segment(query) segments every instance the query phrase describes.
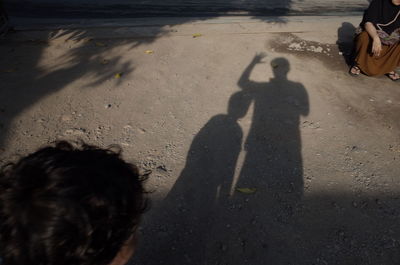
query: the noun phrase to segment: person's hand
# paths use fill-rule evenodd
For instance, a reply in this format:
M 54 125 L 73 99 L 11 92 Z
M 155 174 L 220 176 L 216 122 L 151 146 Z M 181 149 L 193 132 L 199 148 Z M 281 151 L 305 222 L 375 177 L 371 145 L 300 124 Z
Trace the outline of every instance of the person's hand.
M 263 63 L 262 59 L 266 57 L 267 56 L 266 53 L 262 52 L 261 53 L 257 53 L 254 58 L 254 60 L 253 58 L 254 63 L 258 64 L 259 63 Z
M 382 45 L 381 41 L 379 37 L 377 37 L 373 39 L 372 50 L 372 52 L 375 57 L 379 57 L 381 53 L 382 49 Z

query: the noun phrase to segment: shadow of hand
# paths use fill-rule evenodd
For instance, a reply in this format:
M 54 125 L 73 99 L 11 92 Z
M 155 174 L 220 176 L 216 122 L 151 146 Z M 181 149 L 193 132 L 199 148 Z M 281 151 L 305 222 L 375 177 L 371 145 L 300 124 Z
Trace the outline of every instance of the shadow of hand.
M 266 62 L 262 61 L 267 55 L 266 53 L 262 52 L 258 53 L 257 53 L 254 58 L 253 61 L 256 64 L 264 63 Z

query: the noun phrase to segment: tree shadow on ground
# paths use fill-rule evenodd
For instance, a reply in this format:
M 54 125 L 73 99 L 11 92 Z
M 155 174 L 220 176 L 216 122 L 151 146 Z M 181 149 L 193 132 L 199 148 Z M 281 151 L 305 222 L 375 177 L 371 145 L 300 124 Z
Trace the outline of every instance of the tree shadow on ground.
M 56 93 L 67 86 L 84 78 L 91 81 L 85 84 L 79 83 L 80 88 L 93 88 L 109 80 L 115 79 L 115 73 L 122 73 L 128 76 L 134 69 L 133 62 L 124 61 L 121 55 L 113 55 L 109 51 L 124 46 L 133 47 L 152 40 L 148 39 L 138 40 L 121 39 L 113 40 L 93 40 L 88 32 L 84 30 L 70 30 L 64 31 L 54 30 L 52 31 L 44 31 L 40 34 L 35 33 L 31 39 L 29 31 L 9 33 L 6 38 L 0 41 L 0 50 L 3 55 L 0 59 L 0 76 L 3 84 L 0 89 L 0 106 L 2 113 L 0 120 L 1 125 L 0 136 L 0 148 L 4 148 L 10 127 L 15 122 L 18 115 L 43 98 Z M 44 64 L 42 58 L 49 58 L 48 49 L 52 45 L 51 60 Z M 116 85 L 121 84 L 121 80 L 116 80 Z M 59 53 L 55 47 L 59 47 Z

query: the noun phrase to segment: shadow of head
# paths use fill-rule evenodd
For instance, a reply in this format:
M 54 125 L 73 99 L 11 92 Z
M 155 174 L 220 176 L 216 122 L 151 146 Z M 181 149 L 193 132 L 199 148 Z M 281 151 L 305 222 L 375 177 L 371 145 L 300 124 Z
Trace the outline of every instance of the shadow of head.
M 232 95 L 229 100 L 228 107 L 228 116 L 234 120 L 237 120 L 244 117 L 246 114 L 249 106 L 251 102 L 251 100 L 250 96 L 246 95 L 244 92 L 240 91 Z
M 338 30 L 338 43 L 348 42 L 352 42 L 356 28 L 352 23 L 347 22 L 343 22 L 341 26 Z
M 289 61 L 285 58 L 281 57 L 277 58 L 276 58 L 271 61 L 271 65 L 273 72 L 274 75 L 276 79 L 287 79 L 287 75 L 290 70 L 290 65 Z

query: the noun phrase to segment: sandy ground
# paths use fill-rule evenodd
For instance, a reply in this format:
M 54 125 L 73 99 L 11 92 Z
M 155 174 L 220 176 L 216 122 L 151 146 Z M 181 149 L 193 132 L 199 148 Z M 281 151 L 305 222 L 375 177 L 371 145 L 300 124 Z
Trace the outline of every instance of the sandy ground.
M 104 147 L 117 143 L 124 148 L 124 157 L 151 173 L 146 184 L 152 203 L 141 227 L 141 242 L 132 264 L 308 264 L 398 264 L 400 260 L 400 185 L 398 179 L 400 152 L 399 132 L 400 86 L 386 78 L 350 77 L 344 59 L 349 54 L 354 27 L 359 23 L 359 17 L 297 17 L 271 18 L 222 17 L 211 19 L 150 19 L 101 22 L 91 21 L 62 27 L 22 25 L 0 42 L 0 160 L 4 162 L 58 139 L 81 140 Z

